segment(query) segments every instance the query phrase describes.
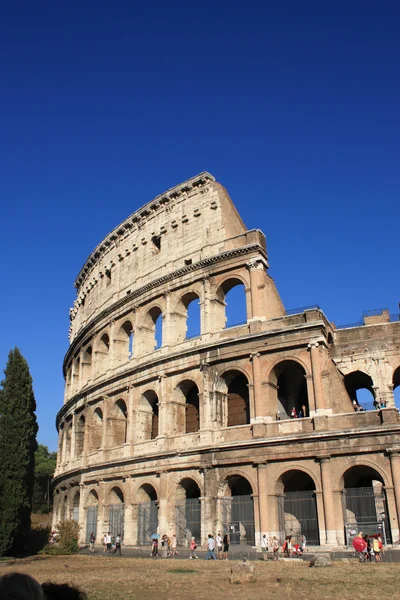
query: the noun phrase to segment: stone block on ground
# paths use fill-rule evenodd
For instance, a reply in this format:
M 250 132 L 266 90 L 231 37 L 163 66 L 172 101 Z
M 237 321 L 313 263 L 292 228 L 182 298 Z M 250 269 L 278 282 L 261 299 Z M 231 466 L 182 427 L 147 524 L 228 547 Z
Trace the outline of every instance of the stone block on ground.
M 230 582 L 234 584 L 251 583 L 256 581 L 254 565 L 246 561 L 242 561 L 235 564 L 231 569 L 231 573 Z
M 329 554 L 320 554 L 322 555 L 317 555 L 312 557 L 310 561 L 310 567 L 327 567 L 332 565 L 331 558 Z

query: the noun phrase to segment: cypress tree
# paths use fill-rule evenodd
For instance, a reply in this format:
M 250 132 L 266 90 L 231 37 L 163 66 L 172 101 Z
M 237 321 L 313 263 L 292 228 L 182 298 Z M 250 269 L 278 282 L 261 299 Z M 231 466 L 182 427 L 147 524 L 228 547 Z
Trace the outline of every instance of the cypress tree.
M 30 527 L 30 519 L 34 478 L 34 454 L 37 447 L 36 436 L 38 428 L 35 413 L 36 406 L 28 364 L 21 354 L 18 348 L 10 351 L 0 394 L 0 556 L 10 551 L 17 552 L 23 549 Z

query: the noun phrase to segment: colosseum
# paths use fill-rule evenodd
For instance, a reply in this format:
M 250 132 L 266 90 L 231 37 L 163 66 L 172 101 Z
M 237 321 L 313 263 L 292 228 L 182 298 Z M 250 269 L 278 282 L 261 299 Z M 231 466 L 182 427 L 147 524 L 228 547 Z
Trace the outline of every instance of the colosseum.
M 393 391 L 400 383 L 400 319 L 384 309 L 366 312 L 361 323 L 337 328 L 317 306 L 286 311 L 269 272 L 265 237 L 259 229 L 247 230 L 224 187 L 206 171 L 148 202 L 107 235 L 87 259 L 75 282 L 77 294 L 71 313 L 70 344 L 64 360 L 65 399 L 56 421 L 59 434 L 58 462 L 54 480 L 54 523 L 71 517 L 80 523 L 82 543 L 94 530 L 100 543 L 103 533 L 122 534 L 125 546 L 148 544 L 153 533 L 176 535 L 180 545 L 186 545 L 191 536 L 203 544 L 209 532 L 228 531 L 232 544 L 259 545 L 261 536 L 305 535 L 310 546 L 337 547 L 347 545 L 358 530 L 383 533 L 388 544 L 399 543 L 400 500 L 400 422 Z M 229 312 L 233 292 L 236 304 L 242 297 L 244 320 L 240 323 L 231 322 Z M 359 393 L 368 389 L 374 402 L 370 410 L 362 410 Z

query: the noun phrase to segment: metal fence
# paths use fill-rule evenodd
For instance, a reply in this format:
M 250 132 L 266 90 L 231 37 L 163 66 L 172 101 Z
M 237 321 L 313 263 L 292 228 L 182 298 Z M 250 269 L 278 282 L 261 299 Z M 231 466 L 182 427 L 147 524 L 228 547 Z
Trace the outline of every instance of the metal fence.
M 252 495 L 239 495 L 222 499 L 222 518 L 224 530 L 229 533 L 231 545 L 236 545 L 240 544 L 245 545 L 255 545 L 254 507 Z
M 320 545 L 316 498 L 315 491 L 300 491 L 298 492 L 288 492 L 278 498 L 278 514 L 281 536 L 282 539 L 290 535 L 298 539 L 301 535 L 305 535 L 308 545 Z
M 97 535 L 97 526 L 98 510 L 98 506 L 89 506 L 86 511 L 86 543 L 89 542 L 92 531 L 96 537 Z
M 110 505 L 109 510 L 109 532 L 114 538 L 119 534 L 123 540 L 124 534 L 124 507 L 120 503 L 116 505 Z
M 392 543 L 390 524 L 387 514 L 387 508 L 386 495 L 383 488 L 381 492 L 370 486 L 371 487 L 347 488 L 344 490 L 343 497 L 345 517 L 345 522 L 356 525 L 353 529 L 362 530 L 365 534 L 370 532 L 364 531 L 366 524 L 375 524 L 376 528 L 376 533 L 382 533 L 378 525 L 383 522 L 387 543 Z
M 137 535 L 138 545 L 146 545 L 151 543 L 151 535 L 157 532 L 158 524 L 158 505 L 157 501 L 152 501 L 150 502 L 138 504 L 138 509 L 137 524 L 138 528 Z
M 201 504 L 199 498 L 190 498 L 176 503 L 175 507 L 176 519 L 176 529 L 177 543 L 181 545 L 187 545 L 191 537 L 194 537 L 197 543 L 200 543 L 201 537 Z

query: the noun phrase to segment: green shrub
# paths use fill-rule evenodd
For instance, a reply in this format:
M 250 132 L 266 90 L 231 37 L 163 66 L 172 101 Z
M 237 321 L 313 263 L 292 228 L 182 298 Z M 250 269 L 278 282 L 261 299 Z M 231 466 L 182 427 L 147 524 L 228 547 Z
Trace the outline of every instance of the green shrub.
M 59 523 L 56 528 L 59 534 L 57 542 L 54 544 L 47 544 L 40 553 L 42 554 L 59 555 L 69 555 L 78 553 L 79 549 L 79 543 L 78 545 L 80 526 L 75 520 L 67 520 Z

